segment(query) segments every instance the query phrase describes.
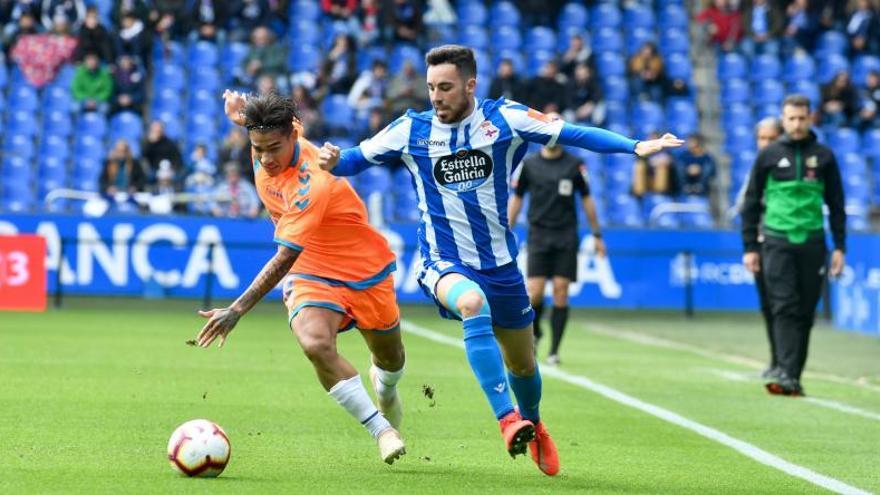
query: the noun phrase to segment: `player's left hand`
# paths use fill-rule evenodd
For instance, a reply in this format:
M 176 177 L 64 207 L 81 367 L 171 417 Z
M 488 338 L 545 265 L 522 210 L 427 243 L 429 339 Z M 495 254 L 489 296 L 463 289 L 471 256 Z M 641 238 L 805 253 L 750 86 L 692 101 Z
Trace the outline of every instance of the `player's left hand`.
M 658 139 L 642 141 L 638 142 L 635 148 L 635 154 L 640 157 L 645 157 L 668 148 L 674 148 L 682 146 L 684 144 L 684 140 L 678 138 L 674 135 L 670 133 L 666 133 L 662 137 Z
M 247 101 L 246 95 L 228 89 L 223 92 L 224 104 L 224 112 L 231 121 L 237 125 L 244 126 L 245 122 L 244 117 L 241 113 Z
M 836 278 L 840 276 L 845 266 L 845 255 L 843 251 L 837 249 L 833 251 L 831 260 L 830 275 L 831 277 Z
M 340 157 L 340 148 L 326 141 L 323 146 L 319 151 L 319 156 L 317 162 L 320 168 L 326 171 L 331 171 L 336 165 Z
M 219 347 L 223 347 L 225 343 L 227 335 L 232 331 L 240 317 L 240 313 L 230 308 L 217 308 L 207 311 L 199 311 L 198 314 L 203 317 L 209 319 L 196 337 L 197 345 L 204 348 L 208 347 L 219 337 Z

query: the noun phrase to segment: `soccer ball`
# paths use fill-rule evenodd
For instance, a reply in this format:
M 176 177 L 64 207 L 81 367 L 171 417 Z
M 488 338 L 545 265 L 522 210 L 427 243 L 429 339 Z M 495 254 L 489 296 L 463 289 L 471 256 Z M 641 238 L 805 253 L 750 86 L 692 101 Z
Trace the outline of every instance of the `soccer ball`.
M 213 422 L 203 419 L 196 419 L 187 422 L 178 427 L 173 433 L 168 444 L 168 458 L 173 469 L 187 476 L 194 477 L 216 477 L 224 470 L 230 457 L 230 444 L 227 436 L 221 427 Z

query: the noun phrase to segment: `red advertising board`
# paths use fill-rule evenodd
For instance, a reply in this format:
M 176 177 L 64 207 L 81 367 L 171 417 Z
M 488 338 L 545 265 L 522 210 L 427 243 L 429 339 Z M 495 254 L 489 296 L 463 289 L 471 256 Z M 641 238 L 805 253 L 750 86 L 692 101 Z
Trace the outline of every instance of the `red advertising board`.
M 47 297 L 46 293 L 47 277 L 45 266 L 46 252 L 46 243 L 43 237 L 35 235 L 22 235 L 4 236 L 0 235 L 0 310 L 45 311 Z

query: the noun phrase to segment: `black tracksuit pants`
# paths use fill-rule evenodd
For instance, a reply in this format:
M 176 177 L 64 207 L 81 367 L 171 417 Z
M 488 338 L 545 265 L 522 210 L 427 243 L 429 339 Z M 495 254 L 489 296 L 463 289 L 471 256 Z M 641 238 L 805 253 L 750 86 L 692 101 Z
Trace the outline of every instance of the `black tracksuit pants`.
M 793 244 L 784 238 L 767 236 L 763 244 L 761 254 L 764 279 L 773 319 L 773 328 L 775 348 L 775 360 L 790 378 L 800 379 L 807 357 L 810 333 L 814 322 L 816 306 L 820 297 L 824 279 L 827 250 L 823 238 L 812 238 L 801 244 Z
M 755 285 L 759 296 L 760 306 L 761 312 L 765 323 L 765 327 L 770 348 L 770 368 L 777 367 L 775 338 L 773 330 L 773 317 L 767 291 L 764 275 L 764 271 L 761 270 L 754 274 Z

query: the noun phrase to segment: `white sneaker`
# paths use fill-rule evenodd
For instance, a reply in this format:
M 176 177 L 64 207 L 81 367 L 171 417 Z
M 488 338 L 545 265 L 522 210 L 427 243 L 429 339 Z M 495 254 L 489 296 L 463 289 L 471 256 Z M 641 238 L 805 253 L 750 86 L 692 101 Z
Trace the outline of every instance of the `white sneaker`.
M 396 386 L 392 397 L 383 399 L 379 392 L 379 384 L 377 370 L 374 364 L 370 366 L 370 379 L 377 397 L 378 409 L 395 429 L 399 429 L 402 419 L 402 406 Z
M 377 442 L 380 452 L 380 456 L 384 462 L 390 465 L 406 453 L 405 445 L 397 430 L 393 428 L 388 428 L 380 433 L 377 438 Z
M 548 356 L 546 360 L 546 364 L 552 366 L 559 366 L 561 363 L 559 358 L 557 354 L 552 354 Z

